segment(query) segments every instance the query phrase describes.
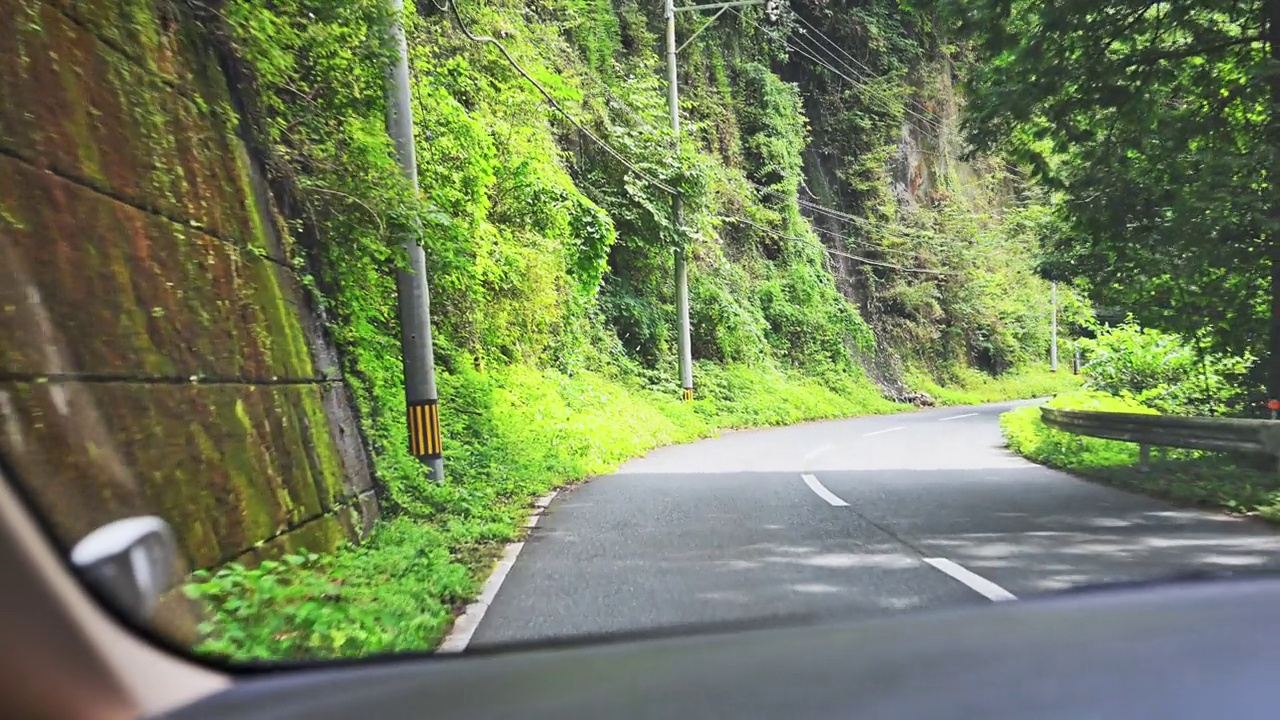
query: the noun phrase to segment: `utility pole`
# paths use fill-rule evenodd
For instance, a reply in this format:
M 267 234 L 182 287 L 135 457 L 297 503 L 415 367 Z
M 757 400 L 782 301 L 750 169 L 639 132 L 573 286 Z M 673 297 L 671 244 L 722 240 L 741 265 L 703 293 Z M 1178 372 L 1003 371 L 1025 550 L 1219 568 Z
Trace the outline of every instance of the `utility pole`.
M 679 156 L 680 148 L 680 133 L 677 59 L 678 51 L 709 27 L 723 13 L 730 8 L 757 5 L 768 5 L 768 15 L 775 20 L 780 12 L 782 0 L 745 0 L 676 7 L 673 0 L 665 0 L 667 74 L 668 72 L 668 104 L 674 141 L 673 151 Z M 672 200 L 672 213 L 673 223 L 681 241 L 675 252 L 676 303 L 678 330 L 677 337 L 683 401 L 690 402 L 694 396 L 690 332 L 687 260 L 682 230 L 683 201 L 678 194 L 674 194 Z M 710 10 L 718 10 L 717 14 L 687 39 L 683 45 L 676 46 L 676 12 Z
M 410 452 L 428 467 L 431 480 L 439 483 L 444 477 L 430 318 L 429 295 L 426 279 L 425 254 L 416 236 L 408 236 L 400 243 L 408 258 L 408 268 L 397 268 L 397 295 L 410 447 Z M 404 0 L 387 0 L 393 16 L 391 34 L 398 53 L 388 82 L 387 130 L 393 141 L 400 166 L 415 193 L 418 187 L 406 38 L 402 21 Z
M 694 393 L 692 366 L 686 249 L 683 244 L 682 217 L 683 208 L 682 199 L 677 192 L 672 198 L 672 215 L 673 223 L 680 238 L 680 243 L 675 252 L 676 305 L 678 329 L 677 337 L 683 400 L 687 402 L 692 401 Z M 674 146 L 673 150 L 678 156 L 680 152 L 680 135 L 675 7 L 674 0 L 665 0 L 667 65 L 668 77 L 668 102 Z
M 1051 337 L 1050 360 L 1051 372 L 1058 372 L 1058 312 L 1056 282 L 1051 282 L 1051 303 L 1052 307 L 1051 320 Z

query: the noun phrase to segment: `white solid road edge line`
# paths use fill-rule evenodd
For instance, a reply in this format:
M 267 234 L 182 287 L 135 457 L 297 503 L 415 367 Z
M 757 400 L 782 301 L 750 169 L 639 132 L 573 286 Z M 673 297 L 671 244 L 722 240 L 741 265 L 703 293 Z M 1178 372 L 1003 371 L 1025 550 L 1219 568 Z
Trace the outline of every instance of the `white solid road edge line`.
M 457 653 L 465 650 L 508 574 L 514 565 L 525 543 L 520 541 L 507 545 L 476 600 L 468 605 L 462 614 L 455 621 L 449 633 L 437 649 L 437 653 Z M 526 529 L 536 526 L 543 511 L 555 497 L 558 491 L 553 491 L 538 499 L 534 504 L 536 509 L 531 513 L 525 524 Z
M 898 431 L 905 429 L 905 425 L 891 428 L 872 432 L 864 434 L 862 437 L 870 437 Z
M 940 419 L 939 421 L 948 421 L 977 416 L 980 413 L 974 412 L 975 413 L 970 413 L 953 416 Z
M 807 486 L 816 494 L 831 505 L 837 507 L 847 507 L 848 503 L 832 493 L 826 488 L 811 474 L 802 474 L 802 479 Z
M 951 577 L 959 581 L 975 591 L 993 601 L 1007 601 L 1018 599 L 1014 595 L 998 585 L 950 560 L 943 558 L 923 558 L 923 561 Z

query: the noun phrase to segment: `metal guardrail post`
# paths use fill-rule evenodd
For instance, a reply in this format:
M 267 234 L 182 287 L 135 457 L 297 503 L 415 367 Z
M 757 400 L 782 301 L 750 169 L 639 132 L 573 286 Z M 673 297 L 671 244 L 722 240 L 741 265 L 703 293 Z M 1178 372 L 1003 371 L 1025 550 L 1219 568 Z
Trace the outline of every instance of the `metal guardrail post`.
M 1138 467 L 1141 472 L 1148 472 L 1150 469 L 1150 458 L 1151 446 L 1144 443 L 1139 445 L 1139 460 Z

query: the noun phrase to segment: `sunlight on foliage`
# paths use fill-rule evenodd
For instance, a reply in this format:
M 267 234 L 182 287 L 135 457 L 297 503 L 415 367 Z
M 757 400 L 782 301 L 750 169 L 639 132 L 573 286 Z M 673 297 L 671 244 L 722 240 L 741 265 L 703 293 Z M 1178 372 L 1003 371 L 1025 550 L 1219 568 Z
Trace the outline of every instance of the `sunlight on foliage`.
M 1040 406 L 1025 406 L 1003 414 L 1000 423 L 1010 450 L 1036 462 L 1065 469 L 1077 469 L 1132 465 L 1138 461 L 1138 444 L 1080 436 L 1053 429 L 1042 423 Z M 1119 398 L 1094 391 L 1081 391 L 1061 395 L 1048 402 L 1046 406 L 1059 409 L 1152 414 L 1159 414 L 1134 400 Z
M 727 15 L 681 54 L 683 131 L 678 144 L 669 127 L 659 43 L 661 4 L 600 0 L 465 3 L 458 9 L 476 32 L 498 37 L 523 68 L 577 121 L 627 159 L 623 163 L 563 116 L 492 46 L 469 41 L 436 5 L 412 2 L 405 12 L 419 186 L 403 180 L 384 127 L 389 21 L 384 0 L 232 0 L 198 10 L 243 78 L 244 122 L 289 221 L 288 249 L 342 356 L 343 371 L 383 495 L 384 518 L 370 543 L 325 557 L 297 555 L 251 567 L 229 565 L 190 587 L 214 609 L 205 627 L 207 651 L 250 657 L 340 656 L 432 646 L 487 571 L 501 543 L 517 538 L 531 499 L 557 486 L 603 473 L 650 449 L 738 428 L 902 410 L 877 383 L 902 379 L 869 375 L 870 359 L 903 355 L 940 402 L 972 402 L 1042 394 L 1071 385 L 1034 367 L 1047 356 L 1047 286 L 1033 266 L 1046 233 L 1044 200 L 996 161 L 952 165 L 956 120 L 948 67 L 922 17 L 889 0 L 838 3 L 824 30 L 877 68 L 874 82 L 854 85 L 820 67 L 783 75 L 783 27 L 761 27 L 758 7 Z M 446 482 L 433 484 L 407 448 L 394 273 L 404 238 L 417 238 L 426 250 L 446 468 Z M 681 403 L 676 368 L 674 250 L 688 251 L 697 400 Z M 677 228 L 669 195 L 645 176 L 679 190 L 685 215 Z M 936 117 L 938 130 L 907 124 L 908 106 Z M 838 207 L 847 218 L 816 217 L 810 200 Z
M 1243 377 L 1254 361 L 1249 357 L 1232 357 L 1204 352 L 1177 335 L 1140 327 L 1130 320 L 1124 324 L 1099 330 L 1094 338 L 1082 338 L 1078 343 L 1085 361 L 1086 387 L 1110 394 L 1132 396 L 1137 402 L 1165 413 L 1192 415 L 1217 415 L 1239 406 L 1248 393 Z

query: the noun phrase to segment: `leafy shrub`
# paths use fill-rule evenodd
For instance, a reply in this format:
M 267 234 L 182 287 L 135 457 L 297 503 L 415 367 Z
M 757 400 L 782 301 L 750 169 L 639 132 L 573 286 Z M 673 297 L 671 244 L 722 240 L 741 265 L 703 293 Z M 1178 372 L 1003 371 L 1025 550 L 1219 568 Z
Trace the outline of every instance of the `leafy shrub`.
M 1112 395 L 1129 395 L 1142 404 L 1170 414 L 1215 415 L 1224 412 L 1246 392 L 1241 380 L 1253 359 L 1200 353 L 1182 337 L 1139 326 L 1131 321 L 1099 331 L 1096 338 L 1079 340 L 1085 362 L 1082 372 L 1087 376 L 1086 387 Z
M 280 561 L 266 560 L 253 568 L 234 562 L 214 572 L 195 572 L 186 594 L 202 603 L 209 615 L 199 628 L 203 637 L 197 651 L 243 659 L 271 659 L 342 656 L 431 647 L 452 619 L 452 606 L 465 601 L 476 587 L 467 567 L 452 560 L 445 537 L 437 528 L 402 518 L 383 522 L 365 546 L 343 548 L 328 557 L 302 551 L 284 556 Z
M 750 366 L 740 365 L 719 366 L 709 363 L 700 363 L 696 373 L 699 389 L 699 410 L 713 418 L 716 426 L 730 428 L 783 425 L 808 420 L 842 417 L 858 414 L 891 412 L 901 410 L 902 406 L 884 399 L 878 389 L 867 378 L 832 372 L 823 377 L 806 376 L 793 371 L 789 372 L 765 365 Z

